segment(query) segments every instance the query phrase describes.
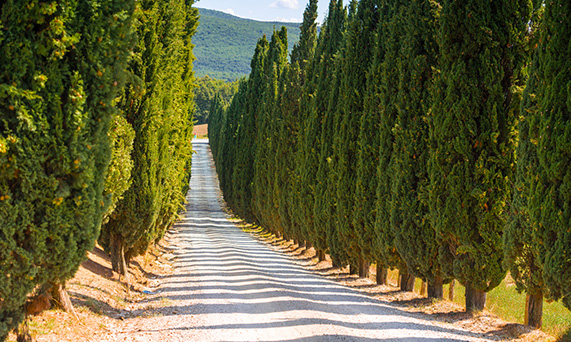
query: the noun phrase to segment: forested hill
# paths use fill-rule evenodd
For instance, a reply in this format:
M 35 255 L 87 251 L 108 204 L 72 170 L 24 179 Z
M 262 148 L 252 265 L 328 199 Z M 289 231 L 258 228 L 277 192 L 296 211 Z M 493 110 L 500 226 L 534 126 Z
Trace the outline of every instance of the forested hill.
M 289 50 L 291 50 L 293 44 L 299 40 L 299 23 L 269 22 L 263 22 L 237 17 L 223 12 L 199 8 L 200 18 L 199 26 L 196 35 L 192 38 L 195 45 L 194 52 L 197 59 L 194 64 L 197 78 L 207 75 L 213 78 L 231 80 L 241 77 L 250 73 L 250 62 L 259 38 L 265 33 L 269 38 L 275 28 L 279 30 L 282 26 L 286 27 L 288 32 Z

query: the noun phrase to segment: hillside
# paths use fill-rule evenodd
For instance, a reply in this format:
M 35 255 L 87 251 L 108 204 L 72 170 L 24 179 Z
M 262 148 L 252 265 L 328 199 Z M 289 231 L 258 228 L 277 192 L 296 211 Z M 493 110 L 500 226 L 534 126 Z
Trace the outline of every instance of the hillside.
M 250 73 L 250 61 L 253 55 L 257 41 L 264 34 L 270 38 L 274 28 L 278 29 L 284 25 L 288 30 L 289 50 L 299 39 L 299 23 L 263 22 L 240 18 L 223 12 L 199 8 L 200 20 L 197 32 L 193 38 L 193 43 L 195 44 L 194 53 L 197 59 L 194 64 L 196 76 L 201 77 L 208 75 L 213 78 L 231 80 L 241 77 Z

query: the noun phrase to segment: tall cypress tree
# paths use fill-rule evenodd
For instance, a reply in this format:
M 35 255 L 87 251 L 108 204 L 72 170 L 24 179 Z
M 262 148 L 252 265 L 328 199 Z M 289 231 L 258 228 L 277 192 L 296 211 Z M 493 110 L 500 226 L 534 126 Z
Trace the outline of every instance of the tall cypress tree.
M 306 68 L 314 56 L 317 31 L 316 23 L 317 13 L 317 0 L 311 0 L 308 4 L 304 13 L 304 20 L 300 27 L 300 41 L 294 45 L 291 55 L 291 61 L 280 84 L 279 101 L 280 121 L 278 121 L 278 138 L 276 158 L 276 182 L 281 185 L 279 189 L 279 201 L 278 206 L 282 225 L 286 234 L 291 237 L 302 242 L 308 239 L 305 231 L 295 218 L 295 200 L 294 189 L 298 186 L 295 174 L 295 157 L 299 149 L 299 134 L 301 117 L 300 102 L 306 77 Z
M 372 0 L 363 0 L 359 2 L 353 1 L 351 6 L 356 6 L 356 12 L 348 23 L 348 29 L 344 37 L 346 46 L 344 57 L 340 66 L 340 80 L 338 84 L 343 90 L 339 92 L 340 100 L 335 114 L 340 118 L 333 152 L 335 156 L 335 166 L 337 209 L 336 221 L 340 239 L 344 241 L 346 245 L 345 249 L 350 252 L 353 266 L 358 266 L 359 276 L 364 277 L 368 276 L 369 263 L 370 259 L 365 259 L 370 253 L 364 253 L 362 247 L 368 250 L 369 246 L 359 245 L 359 234 L 366 233 L 360 228 L 363 226 L 355 227 L 353 221 L 354 211 L 362 209 L 362 203 L 355 203 L 354 192 L 356 188 L 357 176 L 358 139 L 364 106 L 364 96 L 367 84 L 366 79 L 371 64 L 379 15 L 378 1 Z
M 287 62 L 287 30 L 283 26 L 280 31 L 274 31 L 269 46 L 267 63 L 265 67 L 265 72 L 268 76 L 263 85 L 264 90 L 262 110 L 258 118 L 258 127 L 256 139 L 256 153 L 254 161 L 253 196 L 254 209 L 259 222 L 263 226 L 276 233 L 281 231 L 275 198 L 275 187 L 279 185 L 274 182 L 275 171 L 276 127 L 275 114 L 277 110 L 277 96 L 279 79 Z
M 126 271 L 126 260 L 145 251 L 149 244 L 160 237 L 174 220 L 186 193 L 190 172 L 192 120 L 192 49 L 191 38 L 197 28 L 198 12 L 192 6 L 193 2 L 178 0 L 167 3 L 156 1 L 137 2 L 136 26 L 139 36 L 136 54 L 129 66 L 132 73 L 142 79 L 143 83 L 133 82 L 125 88 L 120 105 L 136 132 L 133 157 L 134 165 L 129 189 L 104 228 L 109 234 L 113 269 L 123 275 Z
M 530 142 L 534 145 L 537 154 L 536 177 L 532 182 L 528 207 L 532 226 L 538 230 L 534 232 L 534 246 L 537 250 L 542 268 L 547 297 L 556 300 L 562 298 L 564 305 L 571 310 L 571 262 L 569 256 L 571 252 L 571 171 L 569 167 L 571 163 L 571 104 L 570 100 L 571 78 L 571 62 L 567 57 L 571 42 L 569 34 L 571 27 L 568 17 L 571 13 L 571 4 L 567 1 L 557 1 L 546 2 L 543 25 L 537 58 L 539 81 L 536 92 L 537 110 L 532 110 L 528 113 L 530 121 L 529 128 Z
M 24 304 L 28 295 L 38 286 L 52 282 L 61 284 L 74 275 L 87 250 L 92 249 L 99 232 L 102 219 L 111 199 L 104 195 L 105 176 L 111 155 L 110 140 L 108 136 L 110 121 L 116 110 L 114 100 L 125 79 L 125 66 L 133 41 L 131 20 L 135 2 L 129 1 L 102 0 L 95 6 L 85 2 L 65 1 L 45 3 L 22 1 L 3 1 L 0 11 L 0 277 L 0 340 L 4 340 L 8 334 L 24 317 Z
M 335 201 L 332 188 L 335 184 L 330 184 L 332 143 L 334 130 L 333 123 L 333 116 L 329 109 L 329 99 L 337 100 L 333 91 L 339 89 L 335 85 L 335 56 L 341 47 L 346 27 L 347 14 L 342 1 L 332 0 L 329 5 L 328 16 L 320 34 L 313 65 L 313 77 L 312 84 L 314 92 L 308 94 L 307 99 L 309 103 L 307 109 L 308 113 L 304 125 L 302 145 L 303 157 L 300 163 L 302 191 L 300 195 L 303 200 L 300 209 L 304 216 L 304 224 L 312 228 L 309 235 L 310 239 L 317 249 L 321 259 L 323 259 L 325 250 L 330 247 L 331 233 L 335 227 L 333 217 Z M 329 250 L 334 260 L 338 259 L 334 251 Z
M 264 35 L 258 42 L 251 63 L 251 73 L 245 85 L 243 95 L 244 99 L 243 103 L 243 107 L 239 108 L 242 114 L 241 120 L 242 124 L 237 134 L 236 141 L 236 146 L 239 146 L 240 152 L 236 157 L 236 164 L 233 175 L 233 180 L 236 190 L 236 201 L 234 211 L 243 218 L 250 221 L 255 221 L 255 217 L 252 205 L 252 183 L 254 176 L 254 158 L 256 155 L 256 148 L 257 122 L 261 109 L 261 101 L 259 101 L 263 93 L 263 85 L 266 78 L 265 69 L 269 47 L 269 44 Z
M 384 58 L 378 59 L 372 70 L 370 83 L 373 88 L 372 92 L 373 101 L 378 101 L 378 108 L 372 108 L 379 112 L 380 119 L 379 140 L 379 160 L 377 165 L 376 212 L 374 231 L 375 235 L 374 244 L 374 249 L 382 263 L 391 268 L 399 268 L 401 289 L 405 291 L 412 291 L 414 286 L 414 276 L 409 273 L 406 263 L 402 259 L 395 246 L 395 235 L 391 226 L 392 198 L 392 182 L 394 157 L 393 152 L 395 122 L 398 114 L 398 80 L 400 76 L 398 64 L 403 46 L 403 38 L 406 26 L 405 1 L 395 1 L 390 4 L 390 13 L 383 41 L 378 44 L 376 53 Z
M 472 1 L 444 1 L 442 5 L 439 40 L 440 54 L 440 72 L 435 88 L 431 133 L 430 176 L 431 180 L 430 215 L 439 240 L 439 260 L 444 273 L 459 280 L 466 288 L 466 311 L 482 310 L 485 304 L 486 292 L 497 286 L 506 275 L 502 265 L 503 253 L 501 239 L 505 221 L 505 203 L 510 193 L 509 184 L 513 161 L 515 110 L 514 87 L 519 81 L 523 58 L 521 49 L 515 48 L 522 43 L 530 17 L 529 0 L 507 1 L 490 2 Z
M 531 116 L 538 115 L 538 99 L 537 92 L 540 84 L 538 50 L 535 50 L 533 61 L 529 69 L 529 75 L 521 103 L 518 127 L 518 145 L 516 151 L 516 170 L 509 218 L 503 235 L 504 257 L 504 262 L 516 284 L 516 290 L 527 292 L 526 305 L 525 324 L 538 328 L 542 326 L 543 300 L 544 286 L 541 260 L 539 256 L 539 246 L 536 242 L 535 234 L 538 230 L 537 223 L 530 219 L 528 207 L 531 188 L 537 175 L 537 167 L 539 163 L 537 156 L 537 146 L 532 141 L 530 133 L 530 124 Z M 530 48 L 539 43 L 539 30 L 543 28 L 540 24 L 543 10 L 543 1 L 535 1 L 532 32 L 531 38 L 528 44 Z
M 395 102 L 397 113 L 395 120 L 393 154 L 393 168 L 391 178 L 392 200 L 390 217 L 394 238 L 394 244 L 405 263 L 410 273 L 428 282 L 428 297 L 443 298 L 443 280 L 438 261 L 438 246 L 435 233 L 430 224 L 427 196 L 429 184 L 428 163 L 429 150 L 427 117 L 432 101 L 430 90 L 433 77 L 433 69 L 437 67 L 438 48 L 436 43 L 437 15 L 438 4 L 430 0 L 414 0 L 408 2 L 402 9 L 405 20 L 402 42 L 397 64 L 399 72 L 398 87 Z

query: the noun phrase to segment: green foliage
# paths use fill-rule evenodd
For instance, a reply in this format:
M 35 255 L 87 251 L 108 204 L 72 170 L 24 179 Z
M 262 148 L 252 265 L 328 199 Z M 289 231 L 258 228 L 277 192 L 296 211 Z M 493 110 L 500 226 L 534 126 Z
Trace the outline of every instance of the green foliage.
M 125 79 L 125 65 L 132 42 L 131 20 L 134 2 L 128 1 L 101 0 L 88 3 L 72 1 L 45 2 L 12 0 L 3 2 L 0 14 L 0 277 L 0 341 L 24 318 L 23 306 L 27 296 L 36 286 L 51 282 L 61 283 L 74 275 L 87 250 L 92 249 L 111 196 L 104 196 L 105 176 L 111 155 L 110 140 L 108 136 L 110 121 L 115 113 L 114 100 Z
M 221 98 L 226 104 L 230 103 L 238 88 L 238 81 L 231 82 L 210 78 L 208 75 L 201 78 L 197 79 L 194 91 L 194 100 L 196 105 L 196 109 L 194 117 L 195 123 L 199 125 L 208 123 L 211 104 L 216 94 L 220 94 Z
M 208 76 L 218 79 L 232 81 L 251 73 L 250 62 L 258 40 L 263 35 L 270 35 L 276 27 L 286 27 L 288 31 L 289 41 L 288 51 L 292 49 L 294 43 L 298 41 L 300 32 L 299 23 L 262 22 L 241 18 L 217 11 L 200 8 L 200 24 L 193 40 L 196 45 L 194 52 L 196 56 L 195 70 L 198 77 Z
M 191 39 L 197 26 L 198 12 L 189 1 L 179 0 L 166 3 L 158 1 L 137 2 L 136 25 L 139 41 L 129 66 L 130 71 L 143 82 L 129 82 L 120 99 L 120 106 L 135 131 L 133 158 L 134 166 L 131 177 L 131 186 L 104 227 L 111 246 L 113 266 L 116 271 L 124 273 L 123 253 L 129 258 L 144 252 L 150 243 L 160 238 L 177 217 L 177 213 L 181 210 L 188 187 L 190 172 L 193 96 L 192 46 Z
M 308 81 L 301 105 L 304 119 L 302 123 L 301 144 L 297 159 L 299 168 L 296 172 L 300 180 L 298 213 L 302 225 L 308 229 L 307 235 L 316 248 L 323 251 L 328 249 L 332 234 L 335 228 L 333 217 L 335 208 L 334 184 L 329 177 L 332 171 L 332 145 L 334 134 L 333 113 L 328 110 L 330 98 L 336 102 L 339 88 L 335 86 L 337 79 L 335 72 L 335 56 L 341 47 L 346 29 L 347 14 L 342 1 L 332 0 L 329 5 L 328 15 L 319 35 L 314 59 L 308 73 Z
M 506 202 L 510 193 L 509 178 L 512 173 L 515 138 L 514 133 L 515 115 L 518 105 L 516 86 L 521 83 L 521 68 L 525 58 L 520 47 L 529 21 L 529 1 L 497 1 L 486 3 L 479 1 L 445 1 L 442 6 L 439 40 L 440 54 L 440 71 L 434 90 L 434 105 L 432 109 L 430 175 L 432 185 L 430 215 L 440 243 L 440 262 L 444 273 L 477 290 L 486 292 L 497 286 L 506 275 L 502 265 L 503 253 L 501 239 L 505 221 Z
M 526 90 L 537 101 L 524 113 L 529 121 L 529 140 L 532 159 L 526 159 L 526 171 L 535 175 L 530 181 L 529 201 L 527 209 L 534 232 L 532 232 L 532 245 L 538 257 L 548 298 L 555 299 L 562 299 L 567 308 L 571 308 L 571 262 L 570 256 L 571 236 L 571 172 L 569 168 L 571 161 L 571 104 L 570 100 L 571 78 L 571 61 L 565 56 L 571 45 L 569 34 L 571 27 L 567 16 L 571 15 L 571 3 L 564 1 L 552 1 L 546 3 L 540 43 L 535 59 L 540 82 L 530 84 Z
M 335 218 L 340 241 L 345 242 L 344 250 L 354 265 L 368 253 L 363 253 L 362 247 L 369 249 L 370 241 L 360 245 L 359 235 L 364 233 L 364 225 L 355 226 L 353 221 L 354 211 L 362 209 L 362 203 L 355 203 L 355 197 L 350 195 L 355 191 L 357 185 L 358 147 L 358 139 L 361 126 L 361 120 L 364 110 L 364 96 L 367 84 L 367 76 L 372 60 L 377 27 L 379 16 L 377 1 L 371 0 L 364 0 L 351 2 L 352 17 L 348 22 L 348 28 L 344 38 L 344 52 L 338 63 L 338 81 L 336 85 L 340 88 L 337 92 L 339 98 L 336 106 L 329 109 L 335 117 L 336 131 L 334 135 L 332 157 L 334 161 L 334 172 L 330 175 L 332 184 L 336 185 L 336 194 L 337 202 Z M 342 91 L 349 88 L 351 91 Z
M 432 102 L 431 90 L 433 75 L 433 69 L 437 67 L 438 48 L 436 43 L 437 21 L 437 4 L 430 0 L 409 1 L 402 9 L 405 21 L 400 52 L 397 60 L 398 80 L 398 89 L 394 103 L 397 110 L 393 131 L 394 137 L 391 183 L 392 191 L 390 221 L 394 238 L 394 244 L 402 258 L 406 263 L 408 271 L 432 284 L 436 278 L 442 278 L 438 261 L 438 245 L 434 229 L 431 227 L 427 199 L 429 187 L 428 161 L 429 153 L 427 116 Z

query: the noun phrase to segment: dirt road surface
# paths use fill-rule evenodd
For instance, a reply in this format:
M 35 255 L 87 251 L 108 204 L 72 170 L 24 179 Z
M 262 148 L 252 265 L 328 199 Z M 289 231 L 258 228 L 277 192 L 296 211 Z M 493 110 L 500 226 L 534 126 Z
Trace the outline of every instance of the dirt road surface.
M 192 164 L 191 190 L 188 197 L 188 213 L 177 226 L 173 246 L 176 257 L 174 274 L 163 281 L 156 294 L 149 297 L 149 302 L 157 301 L 161 308 L 152 316 L 125 321 L 125 326 L 113 337 L 118 341 L 357 341 L 435 342 L 440 341 L 488 341 L 481 335 L 466 331 L 448 324 L 426 319 L 427 315 L 421 316 L 406 312 L 334 283 L 295 264 L 286 256 L 271 250 L 234 225 L 221 209 L 219 188 L 207 140 L 196 140 L 194 144 L 195 153 Z

